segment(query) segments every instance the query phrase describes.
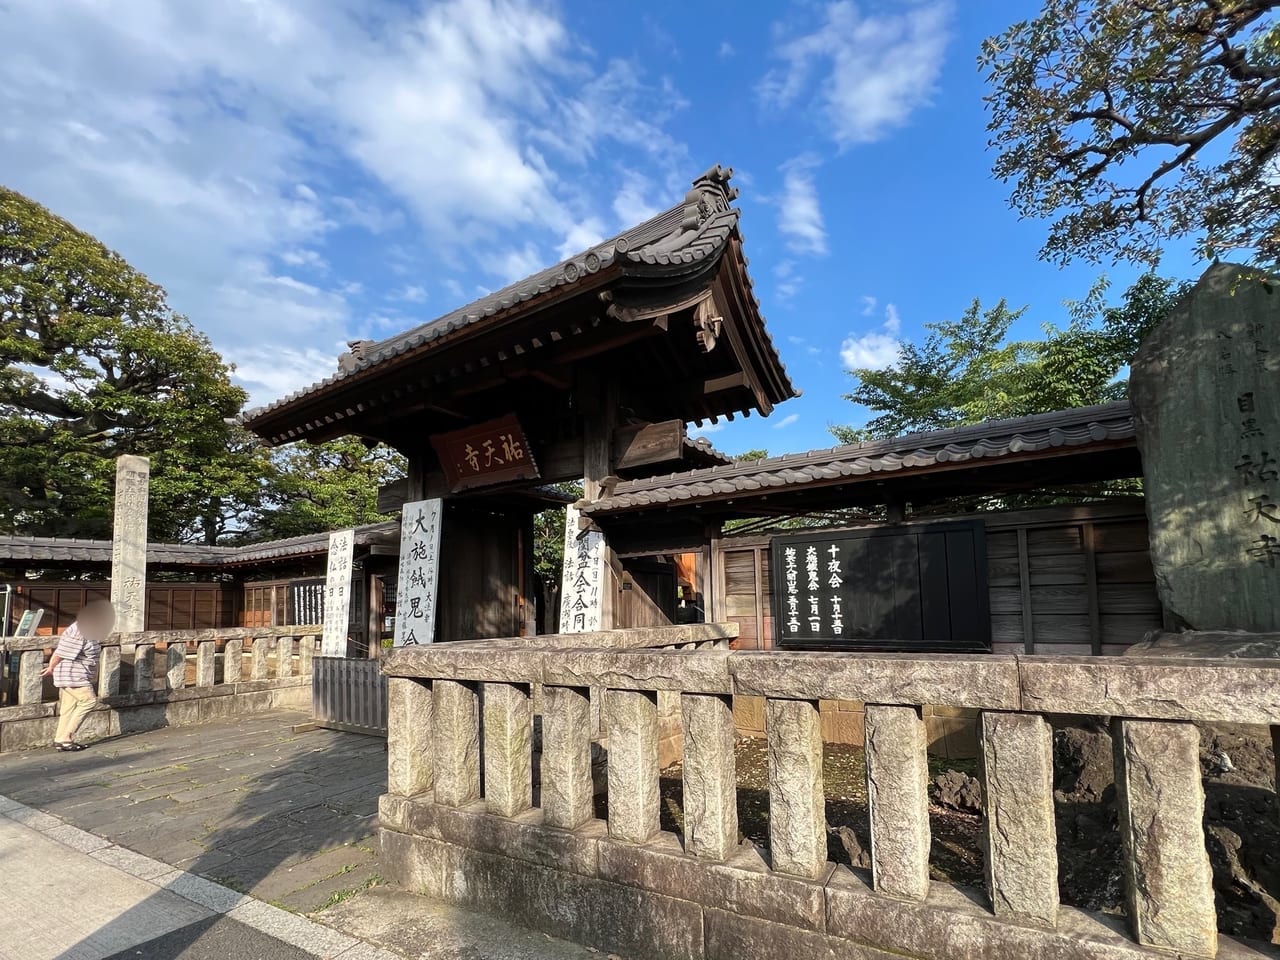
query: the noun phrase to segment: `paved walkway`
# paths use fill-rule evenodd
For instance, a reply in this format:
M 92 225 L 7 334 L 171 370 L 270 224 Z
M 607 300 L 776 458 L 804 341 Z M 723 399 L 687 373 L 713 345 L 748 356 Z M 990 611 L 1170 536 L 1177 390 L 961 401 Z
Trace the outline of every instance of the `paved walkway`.
M 80 753 L 58 753 L 49 749 L 0 757 L 0 960 L 308 960 L 315 957 L 368 960 L 590 960 L 600 955 L 484 915 L 430 901 L 381 882 L 376 859 L 376 803 L 385 786 L 386 757 L 381 739 L 323 730 L 291 732 L 308 718 L 296 713 L 278 713 L 135 734 L 100 742 Z

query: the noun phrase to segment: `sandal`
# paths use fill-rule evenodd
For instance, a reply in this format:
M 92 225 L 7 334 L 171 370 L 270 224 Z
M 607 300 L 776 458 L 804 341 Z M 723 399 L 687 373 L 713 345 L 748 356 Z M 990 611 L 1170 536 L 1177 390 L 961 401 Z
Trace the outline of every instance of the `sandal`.
M 57 751 L 62 752 L 76 752 L 86 749 L 86 745 L 74 742 L 67 742 L 65 743 L 55 743 L 54 746 Z

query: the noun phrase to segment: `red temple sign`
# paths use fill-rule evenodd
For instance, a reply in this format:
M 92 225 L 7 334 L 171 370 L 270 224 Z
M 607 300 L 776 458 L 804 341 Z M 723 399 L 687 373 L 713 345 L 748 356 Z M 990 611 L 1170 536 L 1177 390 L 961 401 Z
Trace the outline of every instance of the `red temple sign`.
M 429 441 L 437 454 L 452 492 L 517 480 L 539 478 L 540 474 L 526 437 L 515 415 L 510 415 L 460 430 L 432 436 Z

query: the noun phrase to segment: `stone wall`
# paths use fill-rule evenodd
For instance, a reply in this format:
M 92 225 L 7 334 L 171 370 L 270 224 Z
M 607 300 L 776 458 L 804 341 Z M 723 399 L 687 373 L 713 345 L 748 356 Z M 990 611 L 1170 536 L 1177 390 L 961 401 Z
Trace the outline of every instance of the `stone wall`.
M 389 789 L 380 810 L 384 871 L 410 888 L 450 902 L 498 912 L 553 934 L 627 956 L 714 958 L 743 956 L 985 958 L 1260 957 L 1274 953 L 1218 937 L 1204 828 L 1200 767 L 1191 735 L 1197 722 L 1280 725 L 1280 665 L 1255 661 L 1015 656 L 926 656 L 817 653 L 747 653 L 719 650 L 596 648 L 585 634 L 580 647 L 443 647 L 397 650 L 385 662 L 393 707 L 389 735 Z M 1129 923 L 1060 905 L 1049 715 L 1118 716 L 1116 764 Z M 979 749 L 985 811 L 986 895 L 929 880 L 932 852 L 927 784 L 927 703 L 936 722 L 960 711 L 980 711 Z M 822 730 L 850 702 L 863 703 L 869 835 L 869 872 L 838 866 L 827 858 Z M 768 850 L 742 843 L 739 831 L 733 705 L 763 700 L 768 760 Z M 678 835 L 660 830 L 660 701 L 680 701 L 684 817 Z M 593 702 L 602 702 L 611 760 L 604 820 L 591 803 Z M 523 791 L 532 756 L 530 690 L 544 688 L 540 790 Z M 485 701 L 484 727 L 470 703 Z M 488 791 L 489 781 L 522 787 Z
M 310 710 L 312 695 L 311 667 L 317 639 L 312 627 L 245 628 L 181 631 L 148 631 L 114 635 L 102 645 L 98 687 L 100 699 L 77 734 L 77 740 L 93 740 L 159 728 L 281 709 Z M 9 706 L 0 707 L 0 754 L 51 745 L 56 730 L 58 710 L 57 691 L 42 673 L 53 638 L 43 637 L 0 638 L 0 657 L 10 671 L 16 657 L 17 671 L 8 678 L 15 693 Z M 130 662 L 122 662 L 127 649 Z

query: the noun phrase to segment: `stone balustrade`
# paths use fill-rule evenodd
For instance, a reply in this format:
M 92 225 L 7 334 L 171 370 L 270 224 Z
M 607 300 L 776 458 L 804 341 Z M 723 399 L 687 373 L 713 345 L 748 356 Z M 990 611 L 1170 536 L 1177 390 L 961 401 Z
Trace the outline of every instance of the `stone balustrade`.
M 84 737 L 92 738 L 288 706 L 304 707 L 310 703 L 311 661 L 318 651 L 320 626 L 296 626 L 114 633 L 102 644 L 98 678 L 99 706 L 85 722 Z M 0 637 L 0 657 L 10 675 L 7 679 L 5 706 L 0 706 L 0 753 L 24 749 L 51 741 L 56 720 L 56 691 L 51 680 L 40 676 L 58 637 Z M 129 670 L 121 669 L 127 656 Z
M 1205 845 L 1197 721 L 1280 725 L 1280 670 L 1273 661 L 729 652 L 730 627 L 706 625 L 658 648 L 590 635 L 550 642 L 495 642 L 397 649 L 383 663 L 389 679 L 389 791 L 380 804 L 384 868 L 406 886 L 449 901 L 504 913 L 543 930 L 629 956 L 719 958 L 774 955 L 938 958 L 1036 958 L 1239 957 L 1276 955 L 1218 936 L 1212 877 Z M 1050 714 L 1113 717 L 1120 821 L 1128 889 L 1127 930 L 1114 919 L 1059 905 Z M 923 706 L 928 704 L 980 710 L 981 773 L 985 794 L 985 902 L 929 877 L 930 833 Z M 871 866 L 870 874 L 828 862 L 818 700 L 857 700 L 866 704 L 866 752 Z M 767 853 L 739 841 L 731 697 L 766 697 L 770 841 Z M 659 723 L 663 696 L 677 698 L 683 745 L 683 835 L 659 831 Z M 591 774 L 592 704 L 598 701 L 608 744 L 607 817 L 593 815 Z M 531 789 L 533 688 L 543 687 L 540 797 Z

